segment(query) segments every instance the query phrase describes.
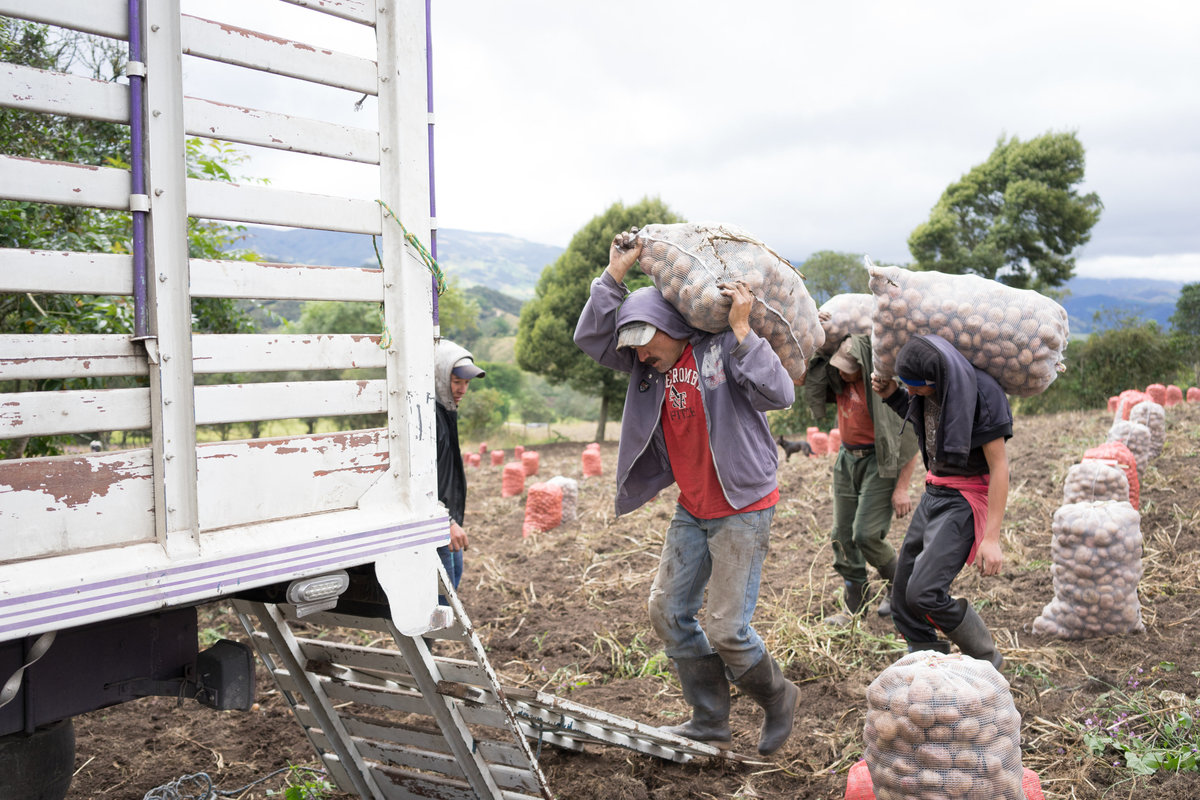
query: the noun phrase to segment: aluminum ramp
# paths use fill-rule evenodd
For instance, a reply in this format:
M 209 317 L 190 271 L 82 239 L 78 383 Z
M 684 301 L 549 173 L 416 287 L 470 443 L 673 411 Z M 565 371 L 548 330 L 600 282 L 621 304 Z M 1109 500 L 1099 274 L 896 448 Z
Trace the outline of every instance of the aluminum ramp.
M 468 658 L 432 656 L 425 638 L 403 636 L 387 618 L 322 612 L 296 619 L 293 607 L 238 599 L 233 602 L 244 627 L 312 744 L 340 790 L 375 800 L 417 798 L 533 800 L 554 798 L 536 759 L 544 745 L 579 751 L 589 744 L 616 746 L 681 763 L 699 757 L 746 761 L 745 757 L 545 693 L 501 685 L 455 594 L 446 588 L 443 575 L 442 590 L 449 604 L 448 627 L 426 634 L 426 638 L 462 642 Z M 336 637 L 326 639 L 334 628 L 342 629 Z

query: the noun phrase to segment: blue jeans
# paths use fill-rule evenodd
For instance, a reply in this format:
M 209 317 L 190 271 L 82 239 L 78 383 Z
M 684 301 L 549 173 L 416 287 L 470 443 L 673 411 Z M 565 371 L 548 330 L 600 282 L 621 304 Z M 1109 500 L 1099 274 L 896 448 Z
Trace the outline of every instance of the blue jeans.
M 443 567 L 451 582 L 452 588 L 457 589 L 463 573 L 463 550 L 451 551 L 448 545 L 436 548 Z M 446 601 L 444 596 L 439 594 L 439 603 L 445 605 Z
M 648 604 L 652 626 L 665 644 L 665 653 L 672 658 L 699 658 L 718 652 L 731 679 L 736 680 L 759 662 L 766 653 L 763 642 L 750 623 L 757 603 L 763 563 L 767 554 L 774 507 L 710 520 L 696 518 L 679 505 L 668 529 Z M 707 586 L 707 633 L 697 620 Z

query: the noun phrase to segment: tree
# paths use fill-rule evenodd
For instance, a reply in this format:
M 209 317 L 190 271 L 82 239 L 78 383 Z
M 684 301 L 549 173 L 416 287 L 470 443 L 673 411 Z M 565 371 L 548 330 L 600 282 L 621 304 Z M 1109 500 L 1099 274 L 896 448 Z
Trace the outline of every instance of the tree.
M 472 388 L 463 398 L 459 406 L 458 415 L 460 431 L 469 438 L 482 438 L 499 429 L 504 424 L 503 409 L 505 400 L 498 390 L 491 388 Z
M 1072 277 L 1075 263 L 1072 253 L 1087 242 L 1104 206 L 1096 193 L 1079 194 L 1076 188 L 1084 180 L 1085 150 L 1073 133 L 1048 133 L 1026 142 L 1002 136 L 989 158 L 947 188 L 931 212 L 930 219 L 916 228 L 907 241 L 918 268 L 959 274 L 972 273 L 1020 288 L 1044 289 L 1060 286 Z
M 1200 385 L 1200 282 L 1183 285 L 1176 306 L 1176 310 L 1169 320 L 1177 349 L 1183 359 L 1193 370 L 1194 376 L 1193 385 Z
M 589 222 L 574 236 L 565 252 L 542 272 L 533 298 L 523 307 L 518 326 L 515 353 L 518 364 L 522 369 L 545 377 L 551 383 L 565 382 L 578 391 L 599 397 L 601 401 L 596 440 L 602 440 L 610 408 L 621 408 L 628 381 L 627 376 L 597 364 L 574 344 L 573 332 L 590 292 L 590 285 L 608 262 L 608 254 L 612 239 L 620 232 L 654 223 L 670 223 L 682 221 L 661 200 L 645 198 L 635 205 L 627 207 L 619 202 Z M 649 284 L 649 278 L 633 269 L 625 281 L 632 288 Z
M 799 266 L 799 271 L 804 275 L 806 288 L 818 307 L 835 295 L 846 293 L 869 293 L 869 278 L 862 255 L 830 251 L 817 251 Z

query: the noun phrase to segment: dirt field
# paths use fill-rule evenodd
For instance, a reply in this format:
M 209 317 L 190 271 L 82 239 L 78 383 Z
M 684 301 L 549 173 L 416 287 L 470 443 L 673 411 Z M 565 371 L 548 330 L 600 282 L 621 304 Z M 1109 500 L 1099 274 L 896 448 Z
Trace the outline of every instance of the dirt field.
M 1117 689 L 1156 707 L 1195 709 L 1200 663 L 1200 510 L 1200 405 L 1168 409 L 1165 451 L 1143 471 L 1141 494 L 1144 577 L 1139 588 L 1146 633 L 1068 642 L 1033 635 L 1032 623 L 1053 596 L 1050 571 L 1051 518 L 1061 502 L 1064 475 L 1086 449 L 1103 441 L 1112 418 L 1106 411 L 1019 418 L 1009 449 L 1013 484 L 1005 527 L 1004 574 L 984 581 L 971 569 L 955 584 L 977 604 L 1006 656 L 1004 671 L 1022 719 L 1023 763 L 1038 772 L 1047 799 L 1147 798 L 1191 800 L 1200 796 L 1200 772 L 1134 777 L 1116 751 L 1090 755 L 1084 739 L 1086 720 L 1113 703 L 1103 695 Z M 550 533 L 522 539 L 523 498 L 499 498 L 499 468 L 471 469 L 467 527 L 472 540 L 460 595 L 504 682 L 554 692 L 600 709 L 654 724 L 676 724 L 687 711 L 647 621 L 645 602 L 674 498 L 673 489 L 633 514 L 614 520 L 612 505 L 615 444 L 604 444 L 604 477 L 580 481 L 580 520 Z M 780 465 L 781 495 L 755 624 L 791 679 L 801 684 L 802 700 L 794 736 L 764 767 L 737 767 L 716 763 L 671 764 L 618 749 L 598 749 L 582 755 L 543 751 L 542 766 L 560 799 L 667 800 L 671 798 L 842 798 L 848 769 L 861 756 L 866 686 L 902 652 L 890 621 L 869 613 L 860 628 L 831 628 L 821 620 L 836 610 L 829 535 L 829 460 L 794 457 Z M 140 799 L 147 791 L 182 775 L 204 771 L 221 790 L 233 790 L 288 764 L 313 764 L 314 756 L 271 685 L 260 674 L 260 710 L 247 714 L 221 713 L 164 699 L 147 699 L 77 719 L 78 772 L 70 798 Z M 580 478 L 580 443 L 541 446 L 539 480 L 558 474 Z M 734 747 L 752 755 L 761 715 L 748 699 L 734 698 Z M 204 608 L 201 624 L 235 638 L 245 638 L 219 605 Z M 278 776 L 236 796 L 261 799 L 284 785 Z M 904 523 L 896 522 L 891 537 L 898 546 Z

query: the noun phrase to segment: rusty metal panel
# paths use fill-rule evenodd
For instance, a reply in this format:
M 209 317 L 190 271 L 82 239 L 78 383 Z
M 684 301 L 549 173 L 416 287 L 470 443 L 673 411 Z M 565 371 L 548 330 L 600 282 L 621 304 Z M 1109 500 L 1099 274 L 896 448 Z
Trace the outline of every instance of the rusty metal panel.
M 0 249 L 0 291 L 14 292 L 132 295 L 132 257 L 127 254 L 87 253 L 59 251 L 15 249 Z
M 188 97 L 184 99 L 184 122 L 188 134 L 280 150 L 324 156 L 376 165 L 379 160 L 378 133 L 372 130 Z
M 14 64 L 0 62 L 0 106 L 29 111 L 57 114 L 96 120 L 129 124 L 129 85 L 59 73 Z
M 382 302 L 384 289 L 382 270 L 371 268 L 316 266 L 262 262 L 224 261 L 193 259 L 191 263 L 191 289 L 194 297 L 361 301 Z
M 120 39 L 128 39 L 127 0 L 88 0 L 84 2 L 77 0 L 0 0 L 0 15 L 15 17 L 46 24 L 50 24 L 88 33 Z
M 339 370 L 359 368 L 383 368 L 385 355 L 379 346 L 380 335 L 328 334 L 210 334 L 206 335 L 196 334 L 193 339 L 194 372 L 201 373 L 270 372 L 312 370 Z M 4 360 L 0 357 L 0 379 L 3 375 Z M 0 336 L 0 349 L 4 340 Z
M 386 384 L 383 380 L 348 380 L 344 381 L 323 381 L 195 386 L 195 422 L 199 425 L 207 425 L 258 420 L 305 418 L 380 413 L 385 409 Z M 0 426 L 4 421 L 3 407 L 0 401 Z
M 87 548 L 112 547 L 154 539 L 152 470 L 148 448 L 100 454 L 0 461 L 0 530 L 0 562 L 64 553 Z
M 90 166 L 10 156 L 0 154 L 0 197 L 11 200 L 124 210 L 129 208 L 130 176 L 128 171 L 109 167 Z
M 78 378 L 147 375 L 145 352 L 125 335 L 117 334 L 67 335 L 30 334 L 0 334 L 0 380 L 32 380 L 56 378 Z
M 205 531 L 240 524 L 354 507 L 360 494 L 387 468 L 387 452 L 382 429 L 331 434 L 203 444 L 197 447 L 201 529 Z
M 183 53 L 225 63 L 268 72 L 371 95 L 377 94 L 378 78 L 374 61 L 299 42 L 291 41 L 260 32 L 181 14 Z
M 374 25 L 376 18 L 375 3 L 368 0 L 282 0 L 292 5 L 306 8 L 333 16 L 369 25 Z
M 372 201 L 194 179 L 187 180 L 187 211 L 190 216 L 229 221 L 310 228 L 376 235 L 382 231 L 380 206 Z
M 85 431 L 140 430 L 151 426 L 149 390 L 144 388 L 125 388 L 121 389 L 8 393 L 0 395 L 0 439 L 67 434 Z

